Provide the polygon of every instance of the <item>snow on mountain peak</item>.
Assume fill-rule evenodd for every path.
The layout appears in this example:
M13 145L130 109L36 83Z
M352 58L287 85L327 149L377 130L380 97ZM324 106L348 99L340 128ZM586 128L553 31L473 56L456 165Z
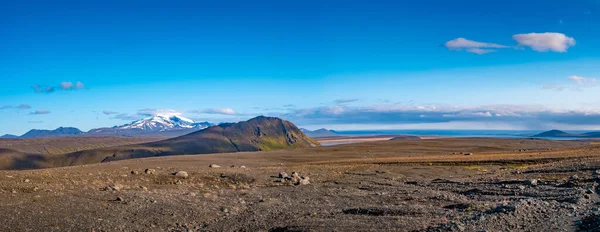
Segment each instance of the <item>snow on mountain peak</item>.
M180 129L189 129L194 128L199 129L203 129L207 127L206 123L196 123L192 120L184 117L177 114L160 114L132 122L133 123L123 125L116 128L119 129L138 129L150 131L162 131Z

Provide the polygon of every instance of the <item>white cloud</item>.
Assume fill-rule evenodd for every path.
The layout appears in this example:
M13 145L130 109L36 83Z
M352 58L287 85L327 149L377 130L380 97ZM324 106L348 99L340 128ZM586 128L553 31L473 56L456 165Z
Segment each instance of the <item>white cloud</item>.
M230 108L212 108L214 109L196 110L190 111L190 113L203 114L213 114L232 115L237 115L237 112Z
M73 84L72 82L61 82L60 85L61 89L72 89L74 85Z
M567 52L568 48L575 45L575 38L569 37L561 33L547 32L545 33L537 33L519 34L513 35L513 39L517 41L520 46L525 46L530 47L534 50L540 52L552 51L557 52Z
M579 85L592 86L596 85L597 81L597 79L595 78L588 78L580 76L570 76L569 79Z
M464 50L471 53L480 54L484 54L489 53L497 51L489 48L508 48L508 46L498 44L494 43L487 43L470 40L463 38L456 38L445 43L444 45L450 50L460 51Z

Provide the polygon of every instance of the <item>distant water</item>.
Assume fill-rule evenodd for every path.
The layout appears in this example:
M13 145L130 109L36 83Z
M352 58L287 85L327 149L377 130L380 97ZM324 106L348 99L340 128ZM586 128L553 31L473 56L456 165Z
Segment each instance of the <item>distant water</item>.
M403 135L426 136L462 137L482 137L505 138L530 138L535 135L544 132L540 130L368 130L362 131L336 131L338 134L348 136L363 136L386 135ZM579 139L581 138L546 138L549 139L562 140ZM590 131L566 131L566 132L575 134L584 133Z

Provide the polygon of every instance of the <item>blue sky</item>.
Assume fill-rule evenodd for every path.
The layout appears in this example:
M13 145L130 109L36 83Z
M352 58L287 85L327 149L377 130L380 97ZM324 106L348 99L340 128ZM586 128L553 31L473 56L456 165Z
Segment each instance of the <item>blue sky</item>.
M0 1L0 133L21 134L32 128L52 129L61 126L74 126L84 130L126 123L143 115L138 112L175 112L196 120L216 122L243 120L256 115L281 116L307 128L329 127L336 129L537 129L600 129L600 96L595 78L600 75L600 2L595 0L555 1L433 1L103 1L24 1Z

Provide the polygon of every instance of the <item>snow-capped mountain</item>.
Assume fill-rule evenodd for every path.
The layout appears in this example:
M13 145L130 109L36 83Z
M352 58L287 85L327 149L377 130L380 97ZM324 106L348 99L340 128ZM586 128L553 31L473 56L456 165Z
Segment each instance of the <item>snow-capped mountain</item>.
M197 123L190 119L181 116L175 115L158 115L135 121L131 123L115 127L115 129L139 129L147 131L165 131L169 130L190 129L195 129L199 130L211 126L211 124L207 122L203 122Z
M126 124L109 128L101 128L93 129L86 133L87 136L110 136L133 137L164 137L168 138L175 137L187 134L207 128L214 125L208 122L194 122L193 120L177 115L154 115L156 116L149 117Z

